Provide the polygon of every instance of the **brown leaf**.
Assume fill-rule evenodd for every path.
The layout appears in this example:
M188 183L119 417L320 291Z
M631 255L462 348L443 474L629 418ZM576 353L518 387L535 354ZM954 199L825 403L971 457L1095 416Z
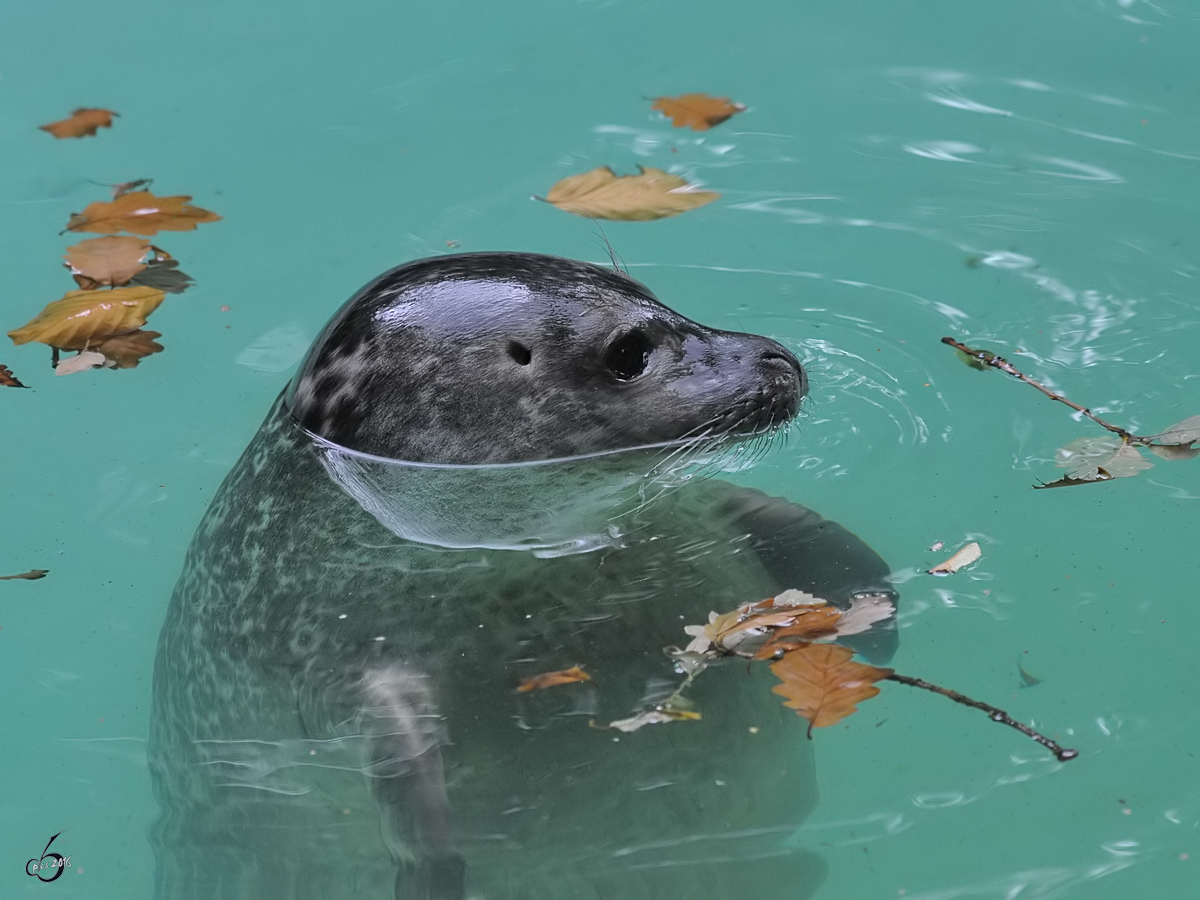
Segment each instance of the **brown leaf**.
M45 577L49 572L49 570L34 569L27 572L8 576L0 576L0 580L36 580Z
M66 119L39 126L40 130L46 131L58 139L75 138L86 136L94 136L100 127L110 128L112 124L112 118L120 114L109 110L94 108L78 108Z
M128 282L146 267L144 259L151 246L147 239L125 236L110 236L85 240L68 248L64 258L73 275L81 276L90 283L81 287L91 288L103 285L120 285Z
M727 98L719 98L700 93L692 93L673 97L657 97L651 108L662 111L670 119L675 127L688 127L698 131L706 130L725 121L735 114L745 110L746 106L731 101Z
M106 290L70 291L62 298L49 304L30 322L18 329L8 332L9 337L18 345L35 340L64 350L85 350L111 336L133 331L145 324L146 319L161 303L166 296L161 290L138 286Z
M645 221L672 216L710 203L720 197L719 193L694 189L685 179L656 168L639 167L639 175L617 176L609 167L600 167L588 172L562 179L549 190L545 200L563 210L578 215L610 220Z
M162 336L159 332L139 330L132 332L107 338L93 348L113 364L113 368L124 369L136 367L143 358L163 351L164 347L154 340Z
M19 388L25 388L29 387L19 381L8 367L0 364L0 386Z
M815 638L836 633L842 611L832 605L815 608L801 616L791 624L773 631L768 641L754 654L754 659L771 659L779 653L785 653L804 645L796 640L810 641Z
M542 689L565 684L587 681L592 681L591 677L578 666L574 666L567 669L540 674L523 679L517 689L520 692L528 692L533 690Z
M145 178L117 184L111 186L113 191L113 200L131 191L141 188L148 188L153 183L153 179L148 178Z
M161 231L191 231L200 223L218 221L221 217L214 213L188 204L192 197L188 195L158 197L147 191L135 191L119 195L112 201L90 203L82 213L72 214L66 230L108 234L124 231L149 236Z
M856 704L879 693L873 682L889 677L894 671L851 661L854 650L835 644L808 644L789 652L780 660L771 664L771 671L783 682L772 690L785 698L785 705L810 721L809 736L813 727L823 727L836 723L856 710Z

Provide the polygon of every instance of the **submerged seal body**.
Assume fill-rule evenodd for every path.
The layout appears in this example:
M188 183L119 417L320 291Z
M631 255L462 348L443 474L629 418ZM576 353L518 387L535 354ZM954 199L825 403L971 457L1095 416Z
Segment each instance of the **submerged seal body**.
M157 897L196 900L311 898L614 898L803 897L821 881L822 863L787 840L816 801L811 752L800 720L778 703L764 667L716 666L688 691L704 718L625 734L600 727L665 699L681 680L661 648L686 641L682 626L792 587L844 604L859 593L892 593L886 564L855 535L803 507L690 473L730 448L754 446L795 414L807 385L794 355L769 338L706 329L661 305L646 288L617 272L553 257L498 252L445 257L400 266L365 287L334 316L214 499L192 542L162 630L155 667L150 766L162 813L153 830ZM521 678L583 664L593 682L519 693ZM891 654L895 625L886 621L862 646L879 657Z

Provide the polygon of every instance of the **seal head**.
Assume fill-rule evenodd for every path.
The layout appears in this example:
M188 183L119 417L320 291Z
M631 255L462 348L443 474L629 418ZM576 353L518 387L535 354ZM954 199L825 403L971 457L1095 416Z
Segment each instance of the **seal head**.
M333 444L376 456L415 462L466 465L544 460L714 436L748 436L768 431L793 417L808 387L804 370L792 352L769 338L707 328L665 307L643 285L614 270L551 256L511 253L480 253L421 260L391 270L366 286L340 309L316 341L292 383L288 403L302 427Z

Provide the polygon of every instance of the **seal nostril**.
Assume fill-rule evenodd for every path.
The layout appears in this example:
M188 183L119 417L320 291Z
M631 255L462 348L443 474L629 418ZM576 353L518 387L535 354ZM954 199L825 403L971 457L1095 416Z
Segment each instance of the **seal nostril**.
M507 348L508 353L512 359L522 366L528 365L531 361L531 351L527 347L516 341L510 341Z

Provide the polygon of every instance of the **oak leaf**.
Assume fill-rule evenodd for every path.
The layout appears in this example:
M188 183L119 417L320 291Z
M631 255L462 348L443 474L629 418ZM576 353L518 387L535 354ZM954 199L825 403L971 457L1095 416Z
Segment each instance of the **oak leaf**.
M27 388L13 373L7 366L0 364L0 386L19 388Z
M652 109L658 110L671 119L674 127L689 127L697 131L707 130L725 121L735 114L745 110L746 106L731 101L727 98L719 98L701 93L692 93L673 97L655 97Z
M137 286L105 290L84 290L70 291L62 298L49 304L30 322L18 329L8 332L8 336L18 345L35 341L65 350L85 350L111 336L133 331L145 324L146 319L165 299L164 292L148 287Z
M142 238L126 236L110 236L85 240L68 248L64 255L65 263L82 289L89 289L104 285L123 285L147 267L144 258L151 248L149 241Z
M100 127L111 128L113 117L119 114L109 110L94 108L77 108L68 118L44 125L39 126L39 129L48 132L58 139L75 138L86 136L94 136Z
M154 340L162 336L159 332L139 330L106 338L92 349L103 355L113 368L124 369L136 367L143 358L163 351L165 348Z
M23 573L7 576L0 576L0 580L36 580L45 577L49 572L49 570L43 570L35 569Z
M147 191L133 191L117 196L113 201L99 201L88 205L82 213L76 213L71 216L66 230L108 234L124 231L147 236L153 235L160 231L191 231L200 223L219 221L221 217L213 212L189 205L190 195L158 197Z
M782 659L771 664L771 670L782 683L771 690L785 698L785 705L809 720L809 737L813 727L822 727L834 724L855 711L857 703L875 696L880 691L873 683L893 675L893 671L852 661L854 650L835 644L806 644L786 653Z
M591 677L579 666L574 666L567 669L544 673L522 679L517 689L520 693L567 684L588 681L592 681Z
M549 191L544 199L562 210L581 216L622 221L646 221L672 216L707 204L719 198L719 193L699 190L679 176L651 167L639 167L639 174L618 176L607 166L559 180Z

